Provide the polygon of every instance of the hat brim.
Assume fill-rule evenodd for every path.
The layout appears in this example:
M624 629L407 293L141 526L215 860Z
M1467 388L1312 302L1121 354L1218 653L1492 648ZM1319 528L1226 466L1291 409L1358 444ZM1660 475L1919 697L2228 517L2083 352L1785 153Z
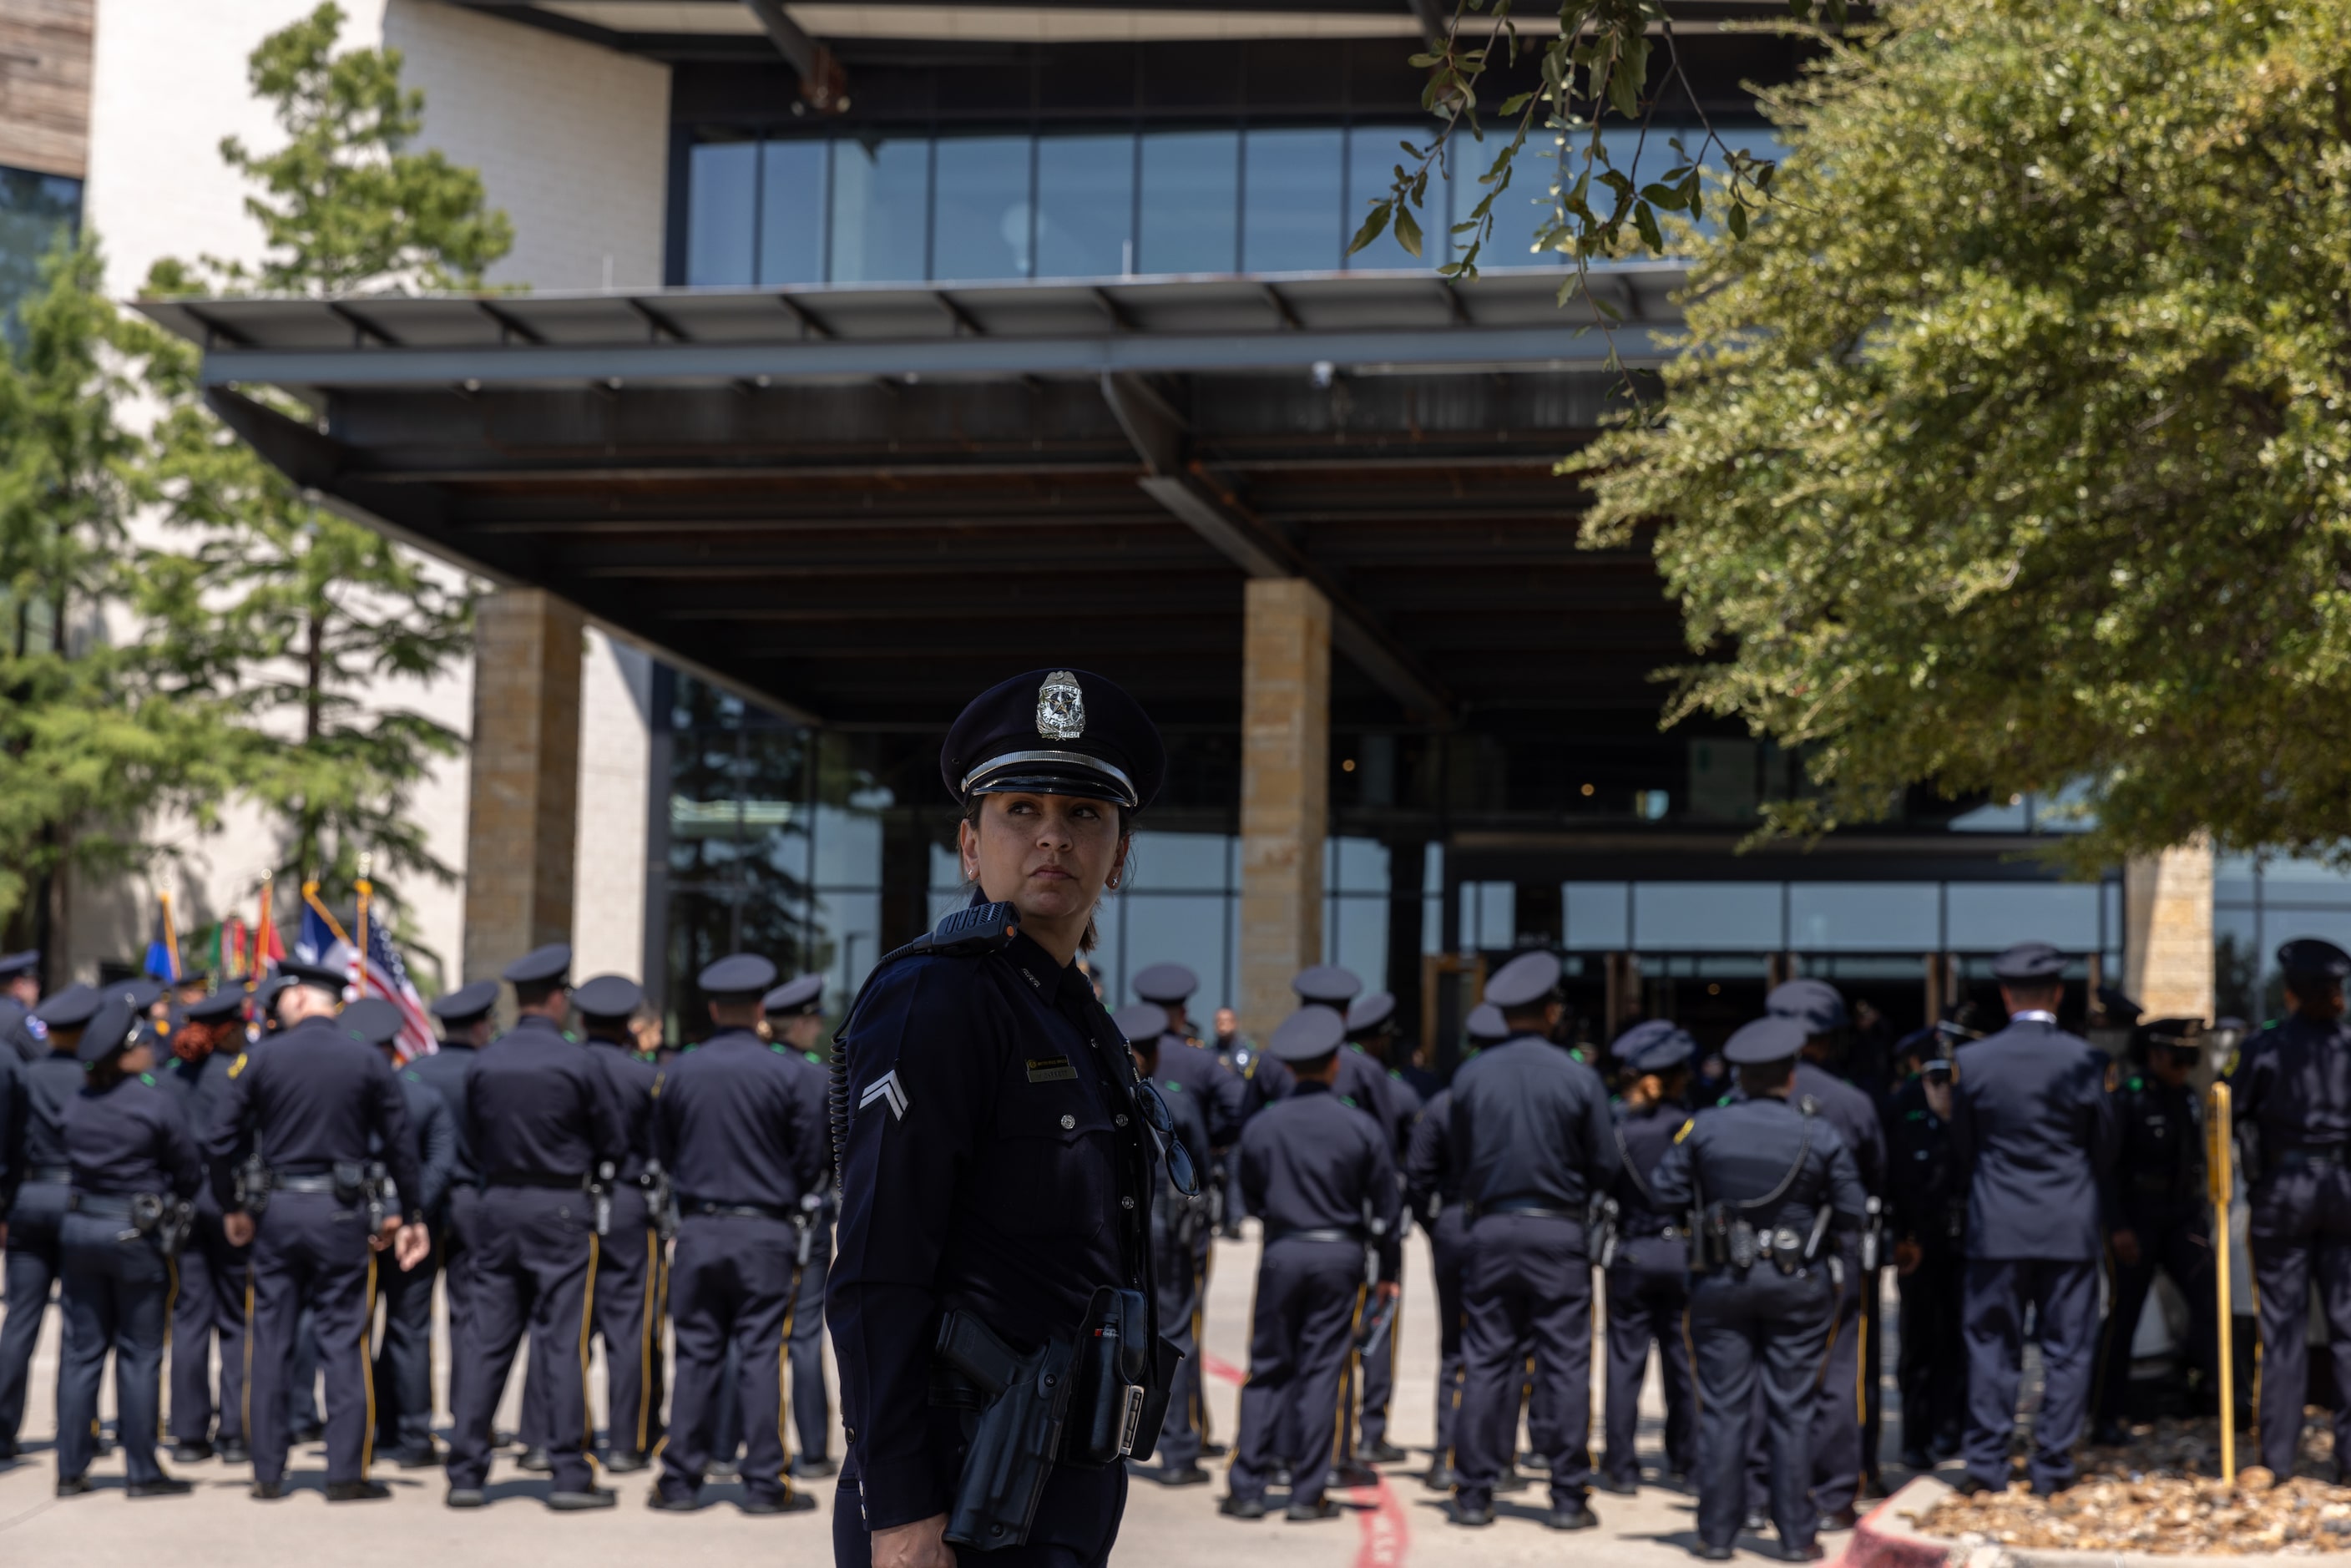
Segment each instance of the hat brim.
M1132 810L1140 804L1137 791L1126 772L1105 761L1079 753L1056 750L1029 750L1005 754L976 767L962 781L961 791L965 799L982 794L1023 792L1071 796L1104 800Z

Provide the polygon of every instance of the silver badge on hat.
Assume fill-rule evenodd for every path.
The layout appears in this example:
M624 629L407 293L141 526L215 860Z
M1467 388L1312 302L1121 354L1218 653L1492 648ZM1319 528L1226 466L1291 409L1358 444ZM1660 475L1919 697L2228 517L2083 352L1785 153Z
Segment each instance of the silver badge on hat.
M1081 737L1086 724L1082 692L1073 673L1063 669L1050 672L1039 690L1035 727L1040 736L1050 739L1066 740Z

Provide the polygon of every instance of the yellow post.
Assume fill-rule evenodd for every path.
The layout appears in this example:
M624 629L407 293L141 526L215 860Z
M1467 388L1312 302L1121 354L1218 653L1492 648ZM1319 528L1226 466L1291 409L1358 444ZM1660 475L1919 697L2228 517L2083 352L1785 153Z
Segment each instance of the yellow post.
M2234 1433L2231 1215L2234 1191L2231 1092L2226 1082L2214 1082L2208 1092L2207 1141L2208 1179L2214 1213L2213 1237L2216 1266L2220 1461L2222 1479L2234 1481Z

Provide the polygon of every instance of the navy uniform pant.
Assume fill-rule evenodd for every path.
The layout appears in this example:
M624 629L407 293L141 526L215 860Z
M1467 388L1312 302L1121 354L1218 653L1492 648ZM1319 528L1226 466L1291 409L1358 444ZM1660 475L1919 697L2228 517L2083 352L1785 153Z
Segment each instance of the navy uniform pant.
M643 1189L625 1184L612 1191L608 1233L600 1240L593 1288L592 1333L603 1341L607 1376L607 1444L614 1453L647 1454L662 1436L659 1406L663 1386L657 1294L662 1274L659 1238L653 1228ZM539 1385L535 1380L527 1386L523 1429L526 1442L544 1446L554 1424Z
M585 1492L592 1488L583 1323L587 1317L598 1245L590 1200L579 1189L497 1186L480 1192L472 1222L467 1342L458 1347L461 1368L452 1375L457 1389L447 1473L452 1489L481 1489L489 1468L493 1419L526 1328L531 1336L526 1401L536 1385L547 1424L544 1435L555 1491Z
M1908 1460L1932 1456L1946 1446L1957 1448L1966 1406L1966 1349L1962 1328L1963 1261L1953 1243L1922 1246L1919 1264L1910 1274L1898 1276L1900 1338L1896 1371L1902 1427L1901 1443Z
M315 1321L319 1364L326 1386L327 1480L330 1483L364 1479L373 1434L369 1351L376 1255L369 1249L365 1211L339 1207L332 1195L279 1191L273 1194L252 1246L253 1311L248 1413L256 1481L282 1481L289 1442L289 1375L298 1322L307 1304Z
M383 1303L383 1332L373 1364L376 1421L375 1440L378 1447L413 1456L429 1451L432 1444L432 1304L438 1261L437 1250L412 1270L402 1270L392 1255L381 1255L378 1263L378 1290Z
M1337 1405L1355 1322L1364 1298L1364 1250L1356 1241L1290 1239L1270 1241L1264 1249L1256 1283L1249 1377L1240 1393L1239 1422L1228 1481L1232 1496L1260 1500L1274 1470L1286 1458L1293 1469L1292 1506L1314 1503L1324 1492L1337 1431Z
M65 1183L26 1183L20 1187L10 1213L5 1256L5 1317L0 1320L0 1451L15 1444L22 1428L32 1358L53 1285L60 1276L62 1265L61 1233L68 1188Z
M2351 1472L2351 1174L2339 1165L2315 1166L2296 1160L2264 1176L2251 1196L2250 1249L2256 1291L2261 1351L2255 1411L2263 1464L2283 1479L2293 1474L2299 1449L2307 1384L2307 1328L2314 1281L2328 1328L2336 1387L2343 1392L2334 1416L2337 1476Z
M1157 1318L1163 1337L1184 1354L1171 1386L1167 1413L1156 1449L1161 1463L1171 1470L1195 1466L1201 1453L1205 1428L1197 1335L1202 1310L1207 1219L1204 1204L1164 1191L1153 1202L1151 1240L1157 1294Z
M1635 1452L1639 1398L1646 1378L1652 1343L1656 1346L1665 1395L1665 1468L1671 1472L1689 1473L1695 1462L1695 1416L1692 1406L1692 1375L1683 1322L1688 1301L1686 1245L1676 1238L1654 1237L1625 1239L1605 1275L1608 1364L1605 1381L1604 1473L1613 1482L1636 1485L1640 1474Z
M1534 1388L1528 1401L1528 1424L1534 1450L1550 1467L1552 1506L1572 1507L1582 1503L1590 1481L1591 1274L1583 1225L1573 1219L1534 1215L1492 1214L1479 1217L1470 1228L1468 1260L1464 1279L1463 1396L1455 1433L1459 1496L1465 1503L1489 1504L1497 1482L1512 1466L1516 1407L1522 1385L1522 1345L1532 1342Z
M2183 1206L2125 1205L2122 1224L2138 1241L2139 1260L2133 1266L2113 1260L2111 1303L2103 1332L2095 1411L2100 1420L2119 1420L2126 1412L2136 1332L2158 1271L2168 1273L2189 1304L2190 1325L2187 1346L2189 1363L2203 1374L2208 1396L2217 1385L2217 1312L2212 1249L2203 1211Z
M453 1183L446 1196L444 1224L437 1239L448 1323L450 1358L448 1396L451 1411L459 1408L463 1374L474 1358L471 1348L475 1343L470 1309L473 1253L469 1238L477 1222L480 1188L471 1184Z
M1466 1209L1457 1200L1442 1209L1429 1233L1435 1289L1437 1299L1440 1359L1436 1391L1435 1444L1437 1465L1449 1468L1456 1462L1456 1425L1461 1396L1462 1281L1467 1257Z
M671 1429L662 1452L661 1494L682 1501L697 1494L715 1436L721 1402L731 1397L740 1409L746 1446L740 1474L747 1496L772 1500L789 1494L789 1454L782 1402L782 1367L799 1292L798 1228L785 1220L754 1216L688 1215L681 1221L672 1273L671 1303L677 1348ZM733 1390L723 1386L727 1348L732 1344L739 1355L740 1376Z
M1698 1529L1702 1542L1713 1548L1732 1545L1747 1507L1747 1471L1750 1448L1759 1439L1768 1448L1768 1509L1784 1547L1805 1549L1815 1540L1820 1515L1813 1499L1812 1417L1828 1337L1836 1312L1835 1289L1821 1266L1786 1276L1767 1263L1743 1270L1727 1270L1700 1277L1691 1290L1687 1317L1698 1398ZM1753 1419L1760 1398L1763 1419Z
M132 1483L162 1479L155 1450L161 1420L161 1375L168 1312L169 1276L165 1259L155 1242L146 1235L120 1239L130 1225L126 1218L69 1213L61 1227L62 1303L66 1330L57 1385L57 1473L62 1479L86 1475L99 1431L99 1394L107 1355L115 1354L118 1433Z
M245 1442L246 1330L250 1249L232 1246L224 1235L222 1217L208 1205L199 1206L188 1239L172 1262L176 1271L170 1327L171 1358L170 1436L177 1443ZM211 1358L216 1343L220 1365L216 1402Z
M1378 1314L1353 1363L1360 1370L1360 1415L1356 1435L1356 1451L1366 1454L1385 1440L1396 1357L1395 1327L1402 1312L1401 1294L1392 1310Z
M1128 1480L1124 1464L1114 1464L1092 1470L1058 1464L1046 1480L1025 1544L983 1552L953 1546L960 1568L1105 1568L1116 1540L1126 1499ZM852 1469L845 1469L836 1495L831 1521L836 1568L870 1568L872 1559L871 1536L865 1526L858 1479ZM961 1433L956 1411L934 1411L932 1450L943 1474L952 1476Z
M2044 1376L2043 1401L2035 1420L2030 1475L2034 1490L2045 1495L2071 1484L2074 1478L2071 1450L2081 1435L2095 1366L2098 1264L2087 1260L1970 1259L1964 1264L1963 1312L1969 1369L1967 1425L1962 1451L1970 1478L2003 1490L2010 1478L2009 1452L2015 1423L2026 1305L2032 1306Z
M799 1269L791 1317L789 1349L791 1407L801 1456L822 1459L828 1452L831 1407L823 1365L825 1290L832 1250L832 1233L829 1213L815 1218L808 1239L809 1258Z

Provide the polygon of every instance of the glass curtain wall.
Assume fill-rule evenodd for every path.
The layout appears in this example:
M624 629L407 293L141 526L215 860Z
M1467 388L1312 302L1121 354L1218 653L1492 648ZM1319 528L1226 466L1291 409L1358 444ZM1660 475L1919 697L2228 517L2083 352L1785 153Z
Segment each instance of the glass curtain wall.
M2316 859L2216 855L2213 900L2216 1002L2219 1015L2241 1018L2256 1026L2283 1014L2283 979L2276 964L2275 952L2285 941L2315 936L2351 949L2351 872Z
M43 264L62 241L69 244L78 234L83 185L79 180L0 166L0 335L12 344L21 342L18 304L41 289Z

